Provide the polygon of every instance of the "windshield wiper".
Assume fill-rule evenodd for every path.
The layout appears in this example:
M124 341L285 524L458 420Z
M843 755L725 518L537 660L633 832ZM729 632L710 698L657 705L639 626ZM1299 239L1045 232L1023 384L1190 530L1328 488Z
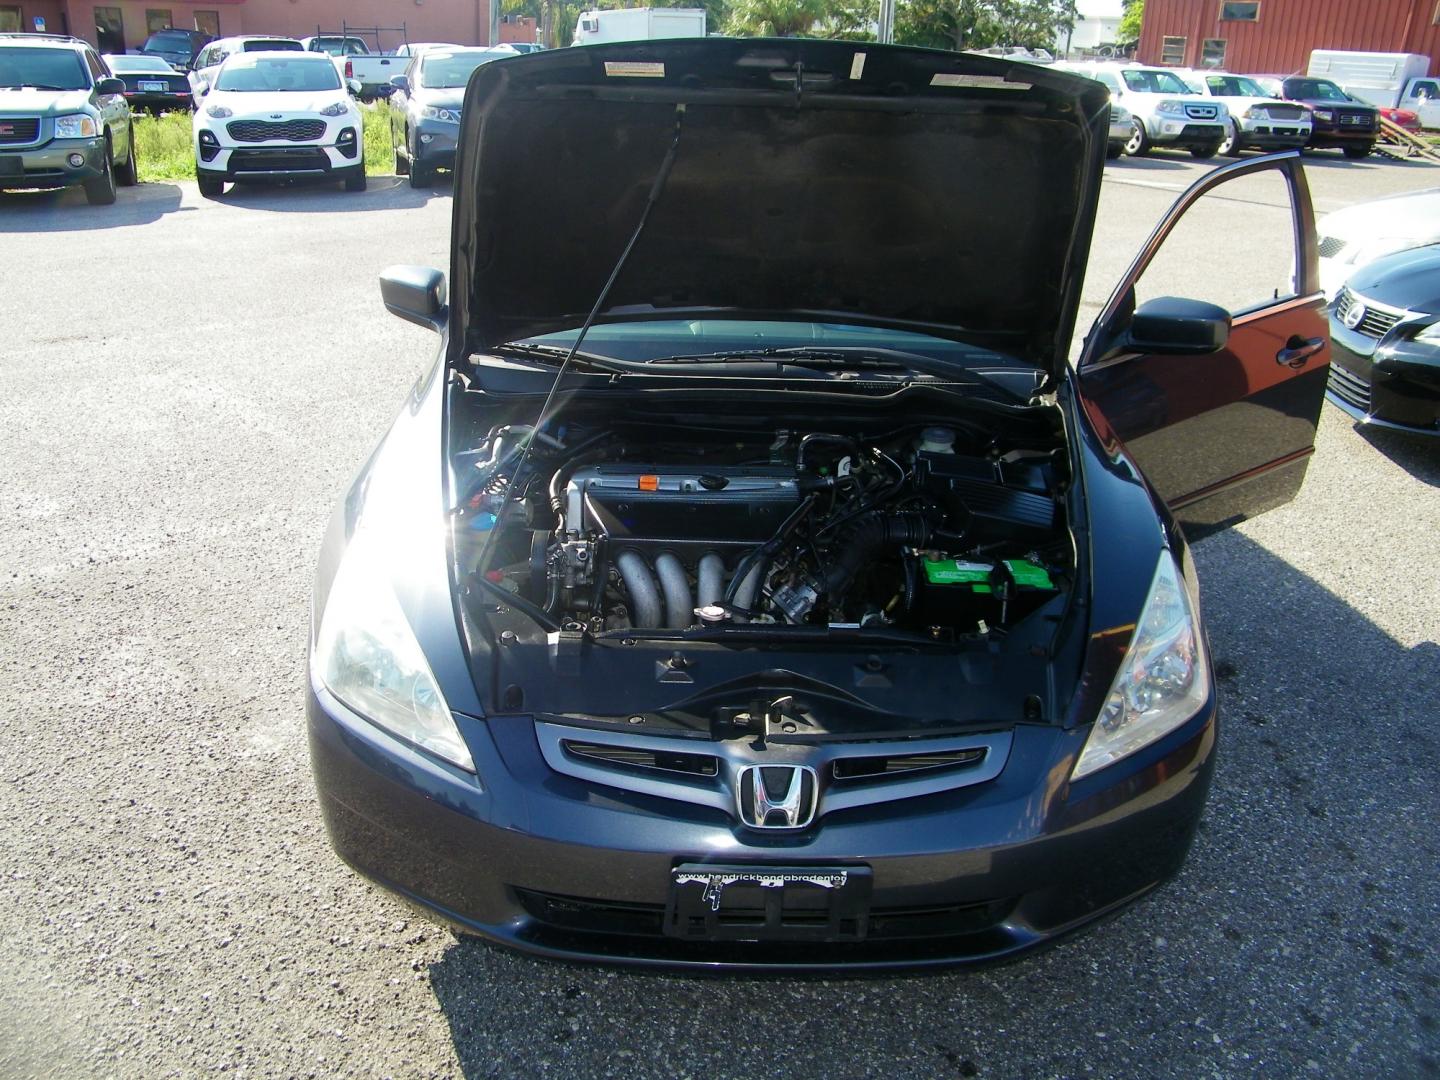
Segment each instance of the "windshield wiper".
M694 354L655 358L646 362L651 364L690 363L738 360L768 360L796 362L824 362L857 369L905 369L918 374L927 374L953 380L962 375L974 381L973 385L984 385L998 390L1012 400L1029 401L1027 396L958 362L906 351L881 347L857 346L806 347L807 346L733 350L706 354Z
M494 354L514 354L535 358L553 358L562 362L572 354L569 347L549 345L537 343L512 342L495 346L487 351ZM581 351L575 353L571 363L581 365L595 370L619 374L634 370L633 368L600 355Z

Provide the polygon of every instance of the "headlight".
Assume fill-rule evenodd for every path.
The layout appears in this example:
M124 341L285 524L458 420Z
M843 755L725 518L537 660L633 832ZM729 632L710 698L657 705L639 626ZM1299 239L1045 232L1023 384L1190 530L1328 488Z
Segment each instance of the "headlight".
M460 119L459 110L453 110L431 106L424 106L421 111L422 117L426 119L433 119L451 123L459 123Z
M1246 110L1244 115L1246 119L1259 120L1268 119L1268 113L1263 107L1257 106L1252 106Z
M1170 100L1163 100L1156 106L1156 111L1162 115L1175 116L1185 116L1185 109L1182 102Z
M72 114L57 117L54 122L55 138L74 138L95 137L98 133L98 129L95 119L85 114Z
M1440 321L1431 323L1414 336L1414 341L1436 345L1440 345Z
M1332 121L1334 117L1334 111L1322 109L1317 109L1313 110L1313 116L1317 119L1328 122Z
M337 698L378 726L472 773L476 768L415 637L373 553L372 541L357 532L336 573L322 618L312 662L322 681Z
M226 106L218 104L212 104L205 110L208 115L214 118L221 119L233 116L233 110Z
M343 101L338 101L318 111L320 115L330 117L337 117L345 115L349 112L349 106L347 102Z
M1163 552L1130 646L1072 774L1074 779L1082 778L1133 753L1184 724L1204 705L1209 693L1209 678L1199 627L1171 552Z

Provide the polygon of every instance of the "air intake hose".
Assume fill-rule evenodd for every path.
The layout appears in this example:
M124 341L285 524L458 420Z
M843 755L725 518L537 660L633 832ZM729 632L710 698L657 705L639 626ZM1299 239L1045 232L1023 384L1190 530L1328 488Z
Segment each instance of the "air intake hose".
M939 532L925 516L917 513L894 514L876 511L861 515L851 527L842 548L827 567L824 577L825 593L833 604L842 599L859 571L885 549L902 546L926 547Z

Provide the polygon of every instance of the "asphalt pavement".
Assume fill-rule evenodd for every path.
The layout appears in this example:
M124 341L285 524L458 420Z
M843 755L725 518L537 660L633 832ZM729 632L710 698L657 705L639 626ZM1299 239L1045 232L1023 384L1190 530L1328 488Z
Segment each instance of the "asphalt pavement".
M542 962L451 935L344 868L329 850L311 786L301 712L312 560L332 505L432 356L431 336L384 314L375 275L390 262L448 265L450 195L373 179L369 192L259 189L205 202L188 183L123 188L114 208L88 207L80 194L0 196L0 686L0 1076L789 1077L1422 1077L1440 1074L1440 852L1440 554L1440 444L1358 429L1327 405L1307 485L1294 504L1197 545L1203 602L1217 662L1224 722L1220 763L1199 839L1181 878L1087 935L1000 969L881 979L687 978ZM1092 311L1171 199L1208 165L1160 156L1109 166L1086 303ZM1351 164L1324 157L1307 169L1318 210L1440 183L1440 168L1380 161ZM1283 222L1283 205L1261 197L1181 249L1185 261L1257 288L1252 224Z

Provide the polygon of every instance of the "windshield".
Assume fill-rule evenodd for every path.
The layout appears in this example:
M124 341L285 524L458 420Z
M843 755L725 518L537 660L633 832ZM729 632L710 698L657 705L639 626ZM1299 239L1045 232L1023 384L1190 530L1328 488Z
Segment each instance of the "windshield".
M318 58L298 59L238 56L225 63L214 86L216 90L238 92L282 92L289 91L308 92L338 90L341 84L336 69L329 61Z
M0 47L0 87L12 88L29 87L56 90L88 89L90 84L86 71L78 53L69 49L22 47Z
M595 325L586 335L581 347L585 353L614 359L645 362L675 356L727 353L743 356L776 349L883 349L900 350L958 364L1024 366L1012 357L963 343L912 332L853 325L804 322L716 319L712 320L667 320ZM524 339L524 343L569 348L579 333L574 329Z
M174 70L163 58L126 55L109 55L104 58L114 74L129 73L160 73L173 74Z
M1241 76L1229 75L1219 76L1206 76L1205 81L1212 94L1219 96L1252 97L1263 97L1268 96L1263 88L1251 79Z
M1320 100L1346 102L1353 100L1336 84L1327 80L1310 78L1293 78L1285 81L1284 87L1285 97L1300 100Z
M1147 70L1126 70L1121 74L1127 89L1135 92L1189 95L1195 92L1179 78L1171 72Z
M191 36L186 32L173 30L156 32L149 37L142 47L142 51L157 52L193 52L194 44Z
M241 52L305 51L298 40L282 39L258 39L244 42Z
M467 84L470 74L477 68L485 63L513 54L487 50L482 52L452 53L430 51L426 53L421 63L420 74L420 86L427 88L460 88Z

